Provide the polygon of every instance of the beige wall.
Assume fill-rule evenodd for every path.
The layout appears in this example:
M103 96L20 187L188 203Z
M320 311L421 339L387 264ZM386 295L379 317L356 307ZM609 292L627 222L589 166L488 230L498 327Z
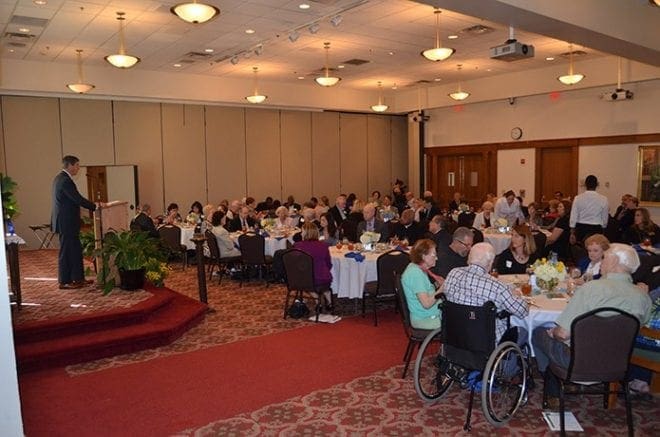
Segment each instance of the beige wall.
M21 212L15 219L17 232L26 239L29 248L35 248L38 242L27 226L50 222L52 179L59 169L63 154L73 154L79 157L82 165L137 165L139 203L150 203L155 214L161 212L169 202L177 202L185 213L193 201L216 203L223 199L241 198L250 195L261 201L267 195L282 199L292 193L301 203L313 195L326 195L333 199L340 191L353 192L364 198L370 190L388 191L393 178L408 176L399 172L408 167L405 117L317 112L157 103L3 96L2 101L2 143L4 150L0 163L18 184L17 198ZM79 178L84 184L84 173Z
M535 193L535 149L532 148L528 149L521 149L499 150L497 153L497 188L495 194L500 195L507 191L512 189L518 194L522 188L525 192L525 204L533 202ZM520 162L524 159L524 163Z

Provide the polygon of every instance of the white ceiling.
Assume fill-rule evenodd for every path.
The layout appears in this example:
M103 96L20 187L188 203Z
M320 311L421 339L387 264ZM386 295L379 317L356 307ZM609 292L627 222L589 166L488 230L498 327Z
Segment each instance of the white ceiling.
M458 81L457 64L464 64L459 79L464 80L545 67L552 63L568 63L560 54L567 52L569 43L516 29L514 37L523 43L535 45L535 58L509 62L489 59L489 48L503 43L509 36L508 26L444 10L440 20L442 44L456 49L456 53L447 61L435 63L426 60L418 54L435 43L435 20L432 6L406 0L328 0L306 1L311 7L304 11L297 6L304 0L207 0L222 10L218 18L202 25L186 24L168 11L177 0L92 0L84 1L48 0L46 5L37 5L31 0L0 0L0 24L4 29L2 58L74 64L76 49L83 49L84 64L112 68L102 58L117 51L119 43L116 11L126 12L125 36L127 52L143 59L135 68L147 71L178 72L236 78L250 77L253 66L259 66L260 77L272 81L297 83L299 75L310 81L324 65L323 42L331 41L330 66L346 65L337 74L343 78L342 87L362 89L374 88L379 80L386 87L406 87L421 80L451 82ZM470 35L462 30L475 25L486 25L496 30L484 35ZM584 59L594 59L608 54L578 45L573 49L585 51ZM370 61L358 67L343 62L356 58ZM329 20L339 12L343 19L338 27L333 27ZM205 53L206 48L214 52L205 58L187 56L190 52ZM294 43L289 41L288 34L298 28L301 37ZM317 21L321 29L314 35L308 32L307 27ZM240 61L236 66L228 59L237 53ZM258 57L253 50L263 44L263 53ZM31 37L11 37L8 33L27 34ZM32 18L44 19L45 23L30 23ZM245 29L254 29L254 34L246 34ZM452 40L446 38L453 34L460 38ZM545 57L555 57L555 61L547 61Z

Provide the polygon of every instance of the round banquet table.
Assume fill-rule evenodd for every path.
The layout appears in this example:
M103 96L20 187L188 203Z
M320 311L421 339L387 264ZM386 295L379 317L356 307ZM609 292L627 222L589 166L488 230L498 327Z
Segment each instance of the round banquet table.
M350 252L346 247L339 249L333 246L330 249L332 265L331 271L333 278L331 287L334 294L340 297L357 298L361 298L365 282L377 281L377 265L376 260L381 253L369 252L361 252L366 257L361 263L352 258L347 258L345 255Z
M292 245L294 243L293 236L300 230L290 233L287 237L283 236L271 237L273 236L266 237L264 241L264 255L272 257L277 250L286 249L288 240ZM240 232L235 232L230 234L230 237L236 246L240 248L238 241L239 236L243 233Z

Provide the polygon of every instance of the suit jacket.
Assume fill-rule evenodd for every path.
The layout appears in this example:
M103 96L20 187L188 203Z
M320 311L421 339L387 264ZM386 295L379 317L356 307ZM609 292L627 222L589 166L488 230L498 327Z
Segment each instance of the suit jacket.
M452 241L452 236L446 229L442 229L434 234L430 232L426 233L424 238L428 238L433 240L436 244L436 247L443 246L449 246Z
M83 207L92 211L96 210L96 205L92 202L82 196L78 191L75 184L70 176L66 171L62 170L54 179L52 187L52 202L51 225L52 231L61 234L75 235L79 233L81 224L80 213L80 208Z
M428 223L435 215L439 215L441 212L437 206L433 205L430 208L426 209L425 208L423 212L420 212L420 223L421 221L425 221Z
M374 221L374 228L373 232L379 233L380 237L379 242L387 242L389 239L389 230L388 225L379 219L375 218ZM366 221L360 221L357 226L357 234L358 240L363 233L366 232L367 226Z
M242 223L240 218L237 214L234 218L227 222L226 227L229 232L233 232L242 230ZM254 227L256 223L256 220L249 216L245 219L248 227Z
M404 239L404 238L408 240L409 244L413 244L422 237L423 233L418 223L414 222L406 228L403 224L397 223L394 228L394 233L400 240Z
M131 222L131 229L134 229L145 232L148 232L149 236L156 238L159 238L159 234L156 228L152 219L148 215L141 211Z
M329 208L328 212L330 213L334 220L337 227L339 228L341 224L344 220L342 217L338 207L336 205L330 208ZM344 209L344 217L348 217L348 214Z

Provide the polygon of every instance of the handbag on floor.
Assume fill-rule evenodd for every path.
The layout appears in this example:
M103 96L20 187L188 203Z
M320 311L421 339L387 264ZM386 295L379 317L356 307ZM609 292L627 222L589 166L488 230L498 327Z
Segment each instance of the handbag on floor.
M310 311L306 304L302 300L296 299L290 307L287 312L289 317L296 319L304 318L309 315Z

